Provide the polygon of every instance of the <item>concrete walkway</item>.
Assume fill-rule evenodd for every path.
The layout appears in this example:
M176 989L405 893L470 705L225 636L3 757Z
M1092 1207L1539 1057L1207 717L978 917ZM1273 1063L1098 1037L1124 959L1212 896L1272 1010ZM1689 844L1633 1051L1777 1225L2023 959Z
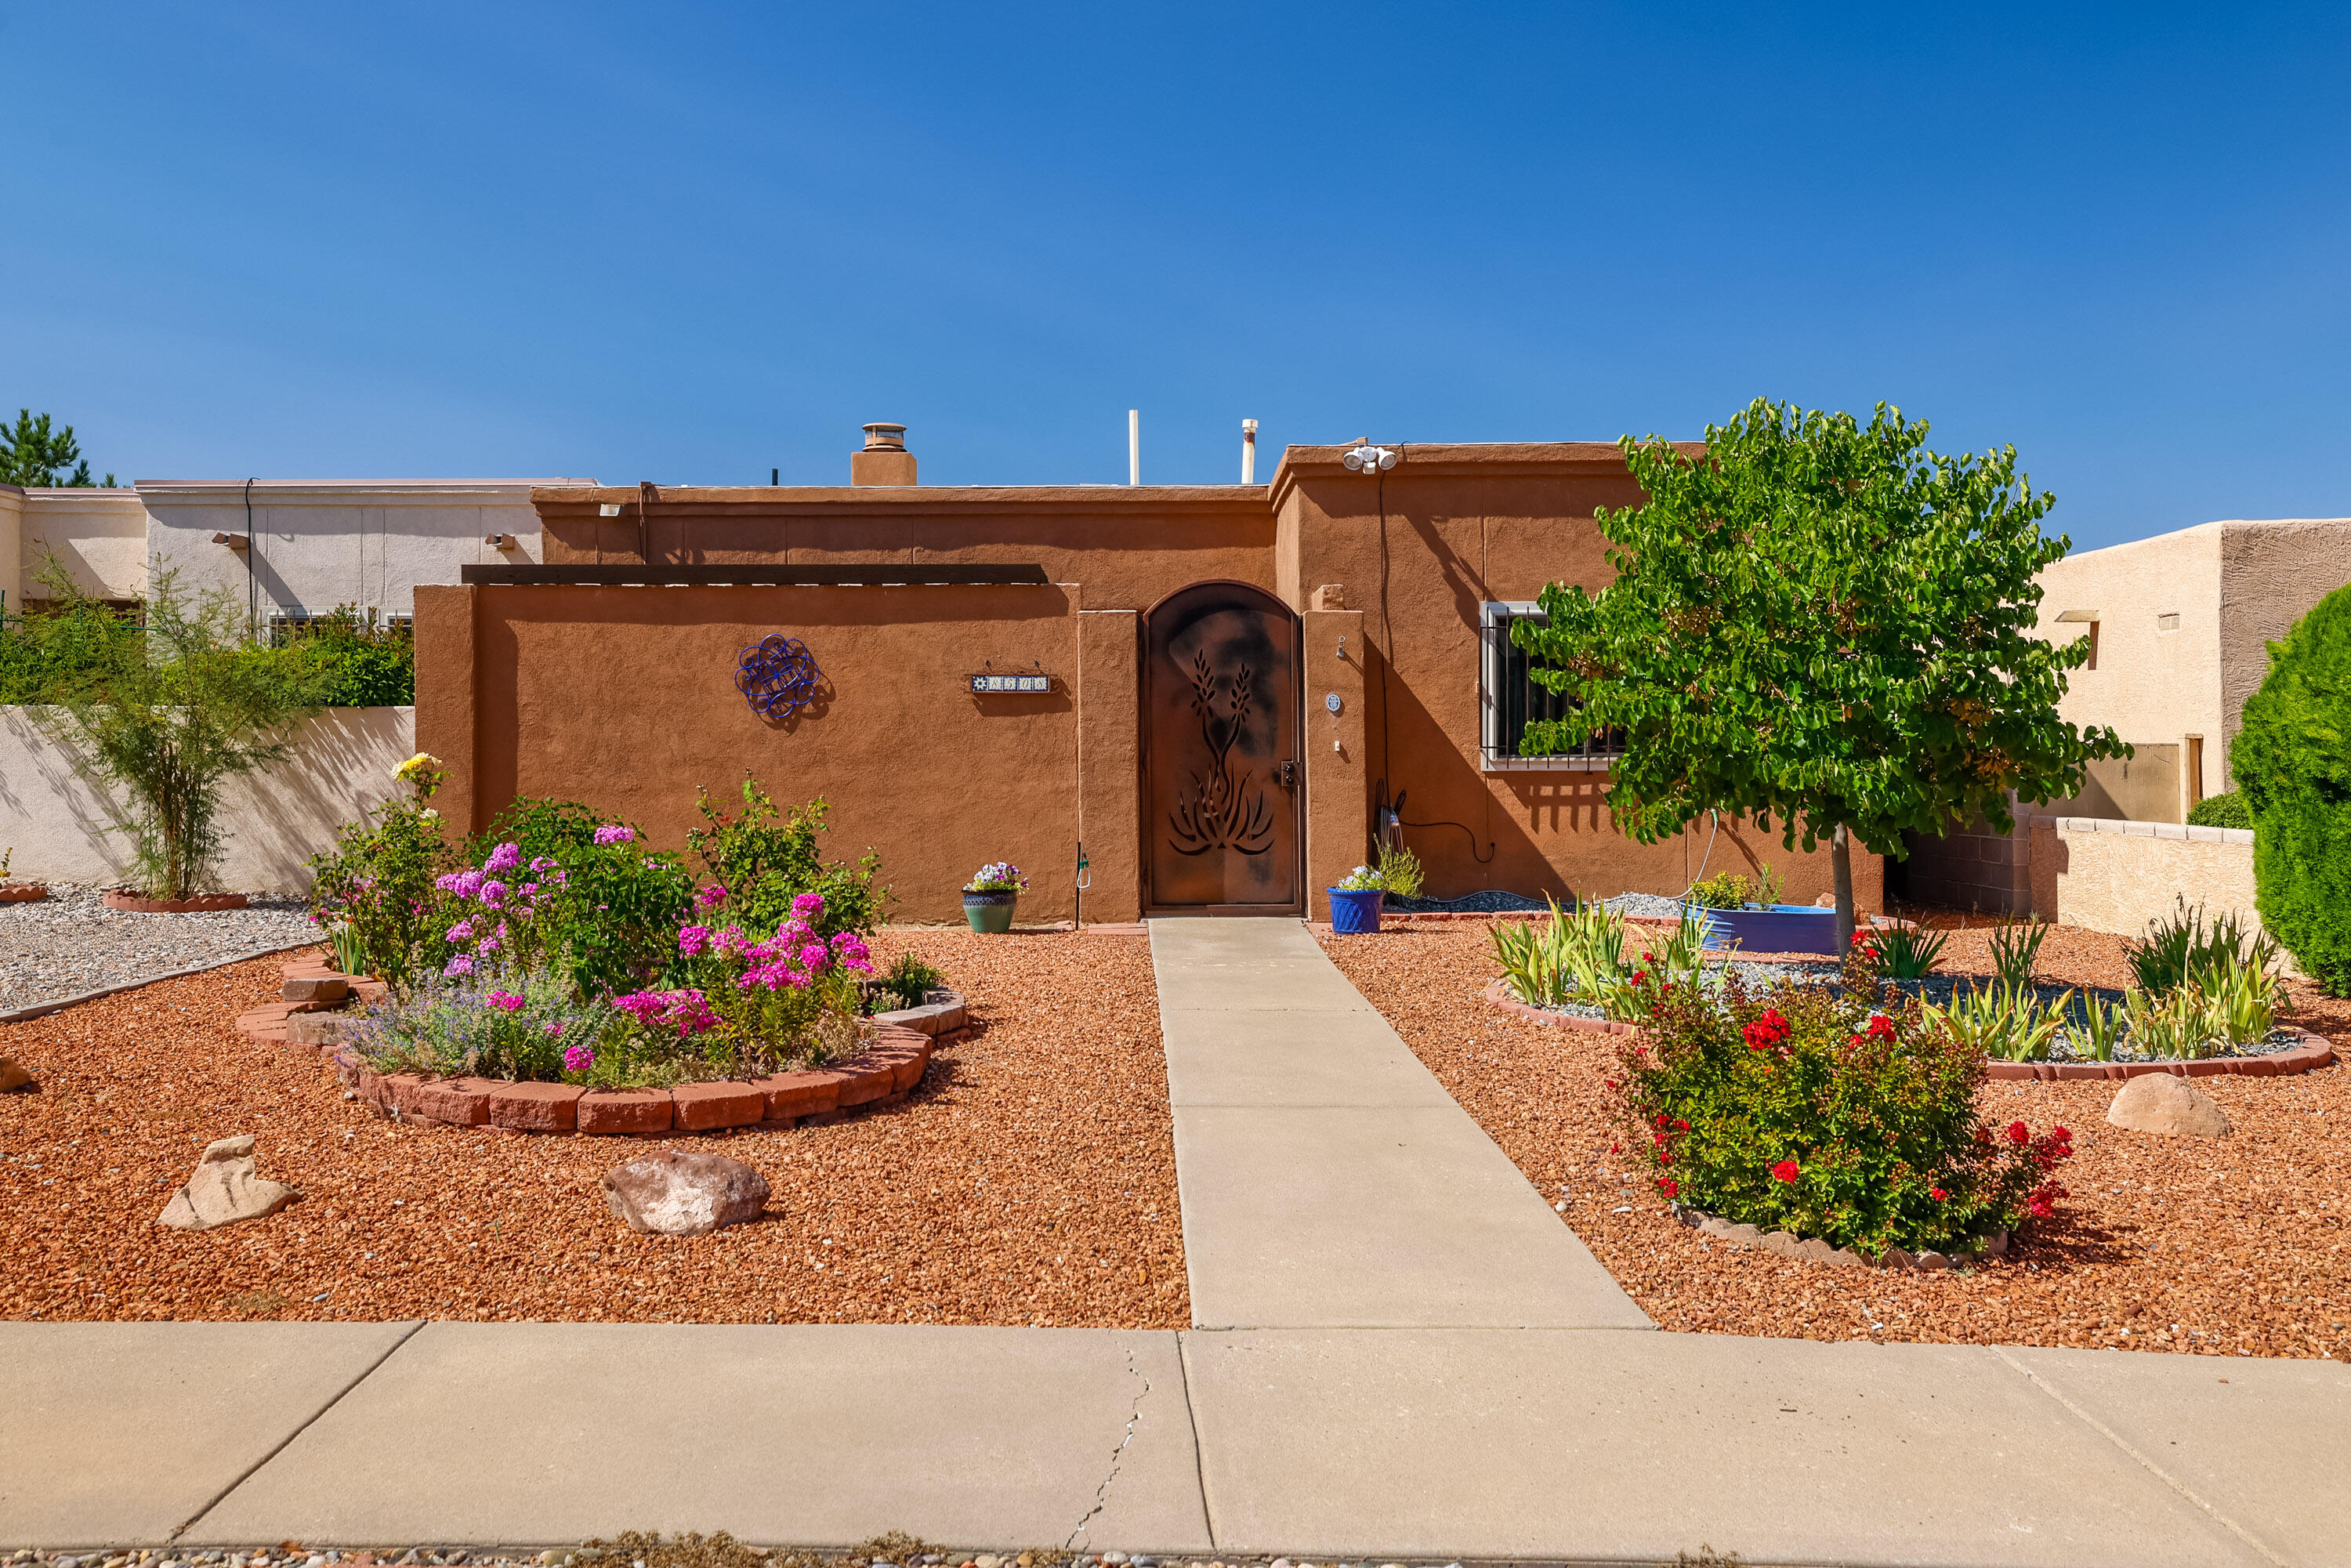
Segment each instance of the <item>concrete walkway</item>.
M1155 923L1196 1314L1208 1327L1181 1333L862 1326L0 1323L0 1545L546 1546L631 1530L726 1530L753 1542L838 1546L899 1528L950 1546L1062 1546L1311 1558L1518 1557L1572 1563L1660 1563L1708 1542L1750 1563L2009 1564L2078 1568L2351 1563L2351 1366L2333 1363L1659 1334L1292 923Z
M1334 967L1297 919L1154 920L1152 943L1168 1072L1194 1324L1206 1328L1454 1327L1650 1329L1647 1319L1500 1151Z

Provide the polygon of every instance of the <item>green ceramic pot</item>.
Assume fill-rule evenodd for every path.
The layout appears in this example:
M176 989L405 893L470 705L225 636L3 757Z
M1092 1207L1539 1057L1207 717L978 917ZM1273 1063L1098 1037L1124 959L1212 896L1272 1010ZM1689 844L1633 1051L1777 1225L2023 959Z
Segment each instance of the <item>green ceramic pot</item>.
M1019 895L1017 892L966 892L962 895L965 911L971 931L983 934L1001 934L1008 932Z

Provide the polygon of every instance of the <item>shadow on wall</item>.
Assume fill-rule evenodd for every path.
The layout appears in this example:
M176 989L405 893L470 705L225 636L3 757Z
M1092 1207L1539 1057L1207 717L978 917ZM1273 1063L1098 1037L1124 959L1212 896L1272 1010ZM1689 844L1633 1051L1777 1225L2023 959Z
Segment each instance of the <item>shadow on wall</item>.
M307 859L333 846L338 828L396 792L392 769L413 752L413 708L330 708L303 724L286 762L227 785L222 815L227 830L219 879L225 887L241 892L300 892L309 885ZM15 846L12 876L110 884L123 881L132 864L129 813L121 800L82 779L68 749L48 740L25 708L0 708L0 846Z
M0 707L0 848L12 849L11 877L114 884L128 876L133 859L131 820L119 800L83 779L74 747L51 740L41 729L42 709L26 706Z

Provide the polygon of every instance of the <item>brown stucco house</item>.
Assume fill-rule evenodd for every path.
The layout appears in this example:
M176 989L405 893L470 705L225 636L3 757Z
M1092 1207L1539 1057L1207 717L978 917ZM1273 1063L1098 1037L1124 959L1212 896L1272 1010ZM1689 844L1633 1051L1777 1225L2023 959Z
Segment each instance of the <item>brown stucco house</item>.
M475 829L517 793L580 799L641 822L658 843L682 847L699 787L721 795L751 772L781 800L829 800L834 853L878 849L903 921L955 921L960 885L983 861L1012 860L1031 877L1022 919L1126 922L1148 913L1290 912L1327 918L1326 887L1364 859L1385 810L1426 867L1429 894L1680 892L1695 871L1777 867L1796 901L1828 891L1828 863L1728 819L1650 847L1623 836L1600 801L1610 758L1602 749L1535 760L1516 756L1519 731L1551 695L1530 685L1506 631L1552 580L1601 586L1610 575L1592 510L1640 498L1618 449L1603 443L1403 445L1393 468L1351 469L1343 446L1290 446L1269 486L923 486L895 426L873 426L847 486L535 488L543 565L465 568L463 585L416 589L418 744L451 766L444 814ZM743 689L788 675L752 653L789 638L806 653L806 684L759 708ZM1856 896L1878 904L1880 862L1857 855Z

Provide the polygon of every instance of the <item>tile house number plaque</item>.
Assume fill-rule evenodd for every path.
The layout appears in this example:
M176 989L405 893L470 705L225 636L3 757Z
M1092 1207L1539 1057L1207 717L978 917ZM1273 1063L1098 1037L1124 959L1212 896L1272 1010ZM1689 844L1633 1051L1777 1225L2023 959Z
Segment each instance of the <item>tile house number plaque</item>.
M1041 674L1001 675L997 674L978 674L970 677L970 688L973 693L1002 693L1041 694L1050 693L1051 677Z

